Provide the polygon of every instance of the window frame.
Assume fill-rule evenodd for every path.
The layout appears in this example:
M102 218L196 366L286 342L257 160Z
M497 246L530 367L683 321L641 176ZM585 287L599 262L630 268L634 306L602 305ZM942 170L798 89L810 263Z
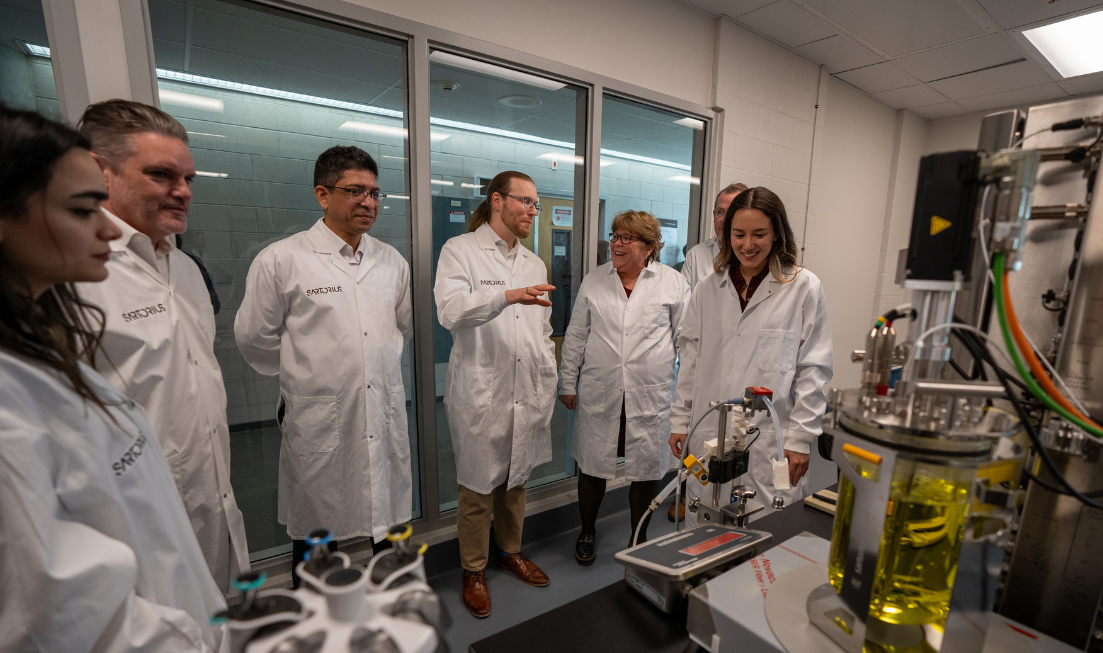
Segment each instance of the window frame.
M412 521L416 537L432 544L456 537L456 510L440 511L437 471L435 388L433 357L433 330L432 263L432 215L430 133L430 51L441 50L581 86L587 93L586 104L578 112L585 115L585 157L588 162L600 161L602 101L605 95L664 109L703 121L705 131L700 173L700 197L691 200L690 223L688 242L697 244L700 234L712 233L711 203L706 201L720 189L720 161L724 132L724 112L620 80L465 35L385 13L343 0L230 0L266 6L405 42L407 55L405 125L408 131L410 160L407 170L411 217L408 224L412 255L414 334L411 350L414 358L416 418L417 422L421 517ZM155 65L147 0L122 0L127 7L138 10L132 19L124 22L127 70L117 70L118 83L130 85L135 100L148 101L149 93L158 107ZM583 277L597 267L600 166L586 165L575 191L583 223ZM56 49L53 63L59 98L89 98L85 76L77 74L83 67L80 42ZM574 502L576 479L570 477L530 490L527 513L533 514ZM73 9L79 0L43 0L49 35L53 38L76 32ZM277 572L289 571L290 553L254 562L256 567ZM622 465L610 489L624 484Z

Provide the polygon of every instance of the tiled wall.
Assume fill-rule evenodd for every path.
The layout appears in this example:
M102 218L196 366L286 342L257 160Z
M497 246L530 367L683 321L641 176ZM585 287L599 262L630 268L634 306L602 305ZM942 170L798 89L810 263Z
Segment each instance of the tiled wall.
M368 114L163 80L159 88L222 101L221 111L162 102L162 107L186 126L197 171L225 174L226 178L197 177L184 248L199 254L211 275L222 304L217 320L216 352L221 363L229 401L228 414L230 425L273 419L278 382L256 374L240 356L233 337L233 322L244 291L248 269L255 255L268 244L311 226L321 215L312 187L313 164L318 154L332 145L357 144L380 163L380 188L391 195L370 234L406 253L407 202L392 196L406 195L403 139L371 133L340 130L345 121L399 126L397 121ZM479 176L490 177L504 170L519 170L533 177L541 193L573 196L573 153L566 152L554 171L549 160L536 158L557 148L456 129L432 127L434 133L448 137L432 141L433 178L453 183L433 190L453 197L472 197L472 189L461 186ZM659 218L678 218L683 243L688 225L689 184L668 180L681 170L611 158L612 164L602 168L601 196L606 199L606 214L629 208L651 211ZM403 370L408 396L412 396L407 355Z
M0 45L0 102L11 108L27 110L35 110L47 117L56 120L61 119L51 64L49 59L33 56L12 48L6 42Z

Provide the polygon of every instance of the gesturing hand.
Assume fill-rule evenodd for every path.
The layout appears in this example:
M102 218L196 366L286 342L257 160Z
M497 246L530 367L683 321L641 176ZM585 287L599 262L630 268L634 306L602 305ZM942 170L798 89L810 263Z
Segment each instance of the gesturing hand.
M508 304L537 305L547 307L551 307L552 303L543 297L545 293L555 290L555 287L549 284L540 284L523 288L505 290L505 296Z

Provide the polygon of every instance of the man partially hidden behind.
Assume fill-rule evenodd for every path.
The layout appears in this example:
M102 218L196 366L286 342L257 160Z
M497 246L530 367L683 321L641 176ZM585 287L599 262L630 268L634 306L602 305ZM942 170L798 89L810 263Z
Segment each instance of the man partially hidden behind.
M102 209L122 231L122 238L112 241L107 281L77 285L82 297L103 309L106 317L102 356L96 356L97 370L146 409L164 451L183 502L210 571L220 590L226 594L231 578L250 569L243 518L230 483L230 447L226 413L227 399L220 367L214 352L215 320L210 296L197 264L175 246L175 235L185 232L192 195L190 185L196 174L184 126L157 108L130 101L112 100L88 106L77 127L92 142L93 155L103 171L109 195Z
M278 517L293 541L293 566L308 552L304 538L313 530L327 527L338 541L361 536L372 537L376 551L390 545L384 538L388 529L411 519L412 481L406 402L401 366L404 343L412 337L411 277L408 263L395 248L367 235L377 219L381 196L376 162L363 150L348 145L328 148L317 160L314 171L314 192L324 214L310 229L268 246L255 258L248 273L246 291L235 320L235 339L246 361L260 374L278 377L281 388L277 419L283 435L280 455Z
M492 612L484 568L488 562L491 516L499 552L494 558L496 565L514 573L521 581L534 586L548 586L549 578L520 551L526 500L526 483L534 467L551 459L550 422L558 379L550 326L551 302L544 296L555 288L547 283L547 269L541 259L517 241L528 236L540 207L533 179L520 172L501 172L489 183L485 199L472 214L468 232L446 242L439 257L434 293L440 323L451 332L454 342L449 361L444 401L456 459L458 487L457 527L463 576L463 603L471 614L482 619Z

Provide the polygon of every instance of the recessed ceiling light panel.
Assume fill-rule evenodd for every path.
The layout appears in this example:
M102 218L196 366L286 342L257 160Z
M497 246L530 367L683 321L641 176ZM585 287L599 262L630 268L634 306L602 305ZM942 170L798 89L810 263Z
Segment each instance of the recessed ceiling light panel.
M1023 36L1027 38L1030 42L1063 77L1069 78L1103 71L1103 22L1103 11L1078 16L1058 22L1023 31Z
M540 106L543 102L538 98L525 95L507 95L498 100L503 105L511 108L524 109L532 109Z

